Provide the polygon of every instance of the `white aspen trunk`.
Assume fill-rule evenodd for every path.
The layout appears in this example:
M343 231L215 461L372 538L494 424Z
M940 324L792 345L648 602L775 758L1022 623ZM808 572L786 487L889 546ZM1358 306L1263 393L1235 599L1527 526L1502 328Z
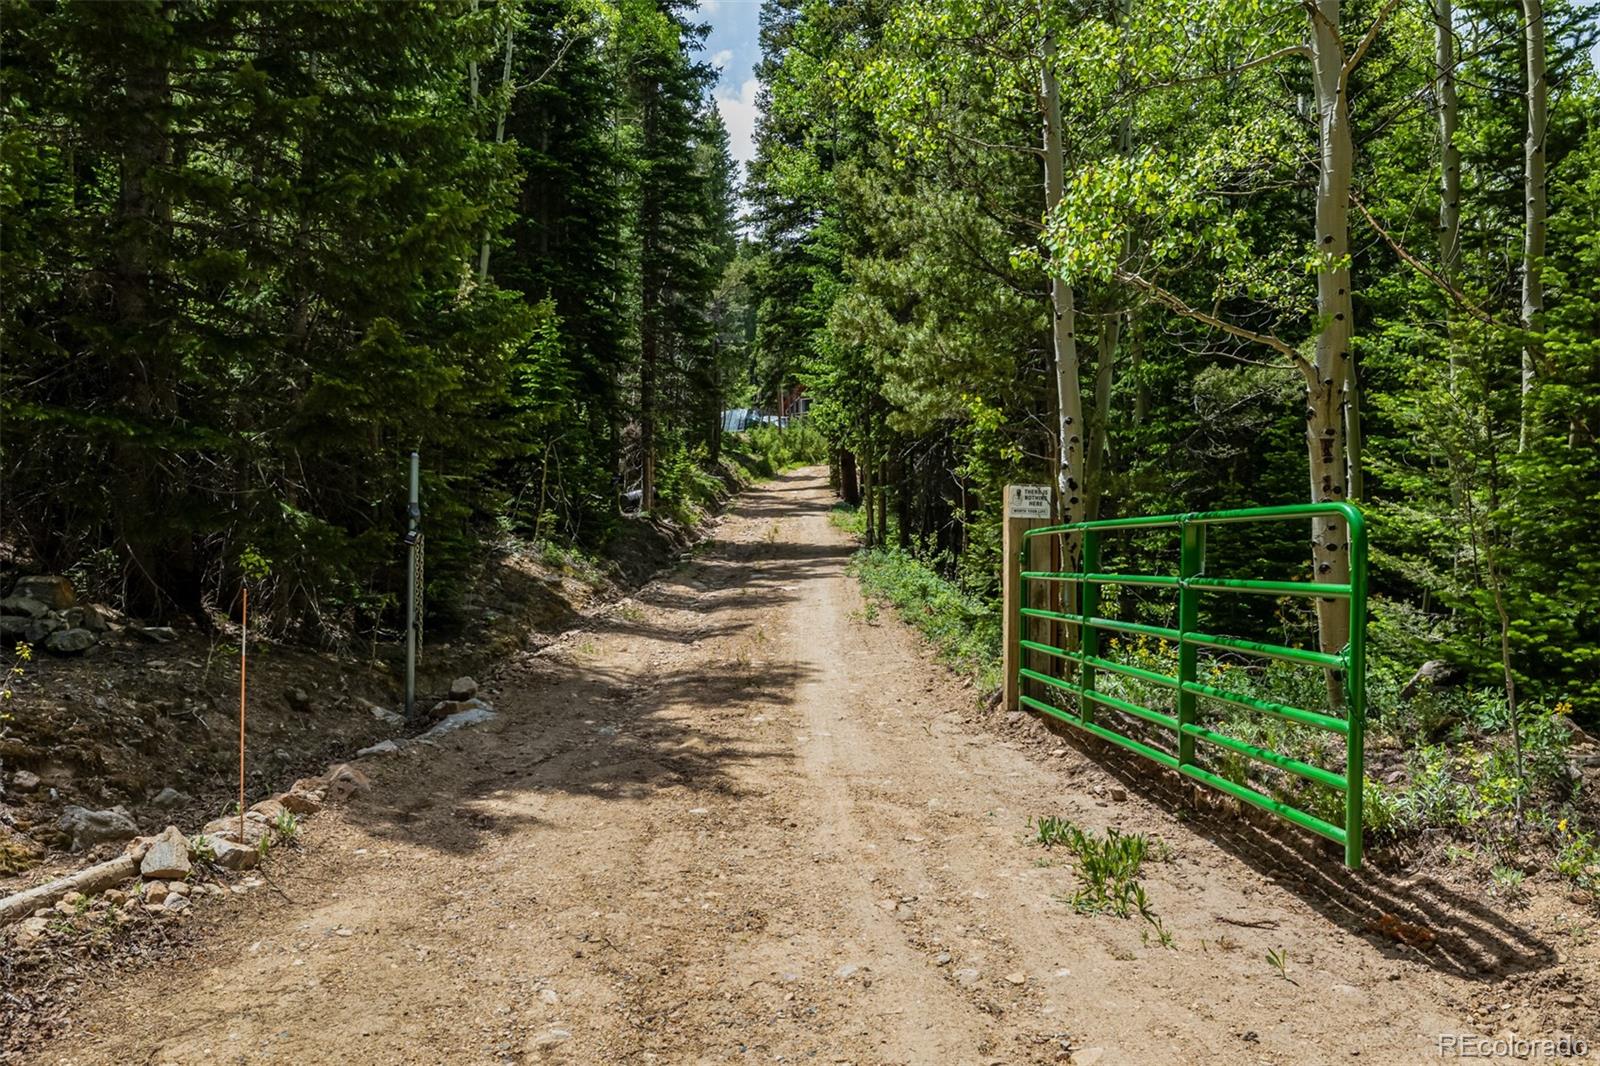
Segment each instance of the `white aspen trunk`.
M1058 404L1058 504L1063 522L1082 522L1085 513L1083 407L1075 331L1075 305L1073 288L1058 277L1050 278L1052 336ZM1054 36L1045 35L1041 68L1041 101L1044 117L1042 136L1045 178L1045 205L1047 213L1055 209L1063 194L1065 157L1058 83L1053 68L1056 52Z
M504 57L502 83L502 100L497 122L495 140L497 146L504 144L506 123L511 101L511 86L514 36L512 26L508 23L506 29L506 41ZM480 246L478 269L478 279L480 284L487 280L490 252L490 234L486 227Z
M1458 108L1454 77L1454 59L1453 0L1434 0L1435 36L1435 72L1434 87L1438 116L1441 151L1440 162L1439 248L1441 277L1453 285L1459 258L1460 228L1460 151L1454 141L1458 120ZM1447 335L1448 381L1451 394L1456 392L1457 368L1454 338Z
M1351 278L1348 260L1348 217L1352 151L1344 72L1345 53L1340 33L1340 0L1316 0L1308 18L1319 122L1320 160L1315 212L1317 250L1324 259L1318 274L1318 312L1324 326L1316 337L1314 359L1307 368L1307 435L1311 498L1317 502L1347 499L1346 406L1354 379L1351 363L1352 317ZM1316 581L1348 584L1350 573L1347 527L1342 519L1320 518L1313 523L1313 560ZM1318 600L1319 641L1322 652L1337 653L1347 640L1350 616L1348 599ZM1329 674L1330 698L1342 700L1342 689Z
M1529 331L1539 328L1543 310L1542 262L1546 241L1546 172L1545 146L1547 123L1548 90L1546 77L1545 30L1541 0L1523 0L1527 109L1527 133L1525 145L1525 225L1522 292L1522 326ZM1535 341L1530 339L1524 344L1521 369L1521 406L1519 450L1527 448L1532 431L1529 406L1536 376L1538 349Z

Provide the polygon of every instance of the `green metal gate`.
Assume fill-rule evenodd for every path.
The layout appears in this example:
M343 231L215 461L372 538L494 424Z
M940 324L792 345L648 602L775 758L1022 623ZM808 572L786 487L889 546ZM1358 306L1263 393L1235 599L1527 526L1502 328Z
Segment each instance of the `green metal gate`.
M1362 857L1363 743L1365 708L1365 625L1367 586L1367 543L1362 512L1347 502L1332 502L1076 523L1028 530L1024 535L1019 564L1022 587L1018 625L1022 648L1077 664L1076 681L1029 668L1024 652L1018 670L1022 703L1344 845L1346 865L1359 867ZM1206 533L1215 524L1341 519L1348 530L1350 581L1342 584L1209 577L1205 571ZM1200 631L1201 596L1233 593L1348 599L1350 622L1344 649L1332 654ZM1293 707L1203 684L1197 675L1201 648L1230 651L1334 671L1344 687L1344 711ZM1343 775L1205 728L1198 722L1198 700L1217 701L1335 733L1345 740ZM1196 763L1196 739L1343 793L1343 827L1240 783L1221 776ZM1177 575L1101 572L1101 536L1109 531L1175 528L1181 540ZM1176 629L1098 616L1100 586L1112 584L1176 589L1178 598ZM1177 646L1177 675L1173 676L1104 658L1100 653L1101 630L1153 637ZM1173 690L1175 714L1129 702L1096 688L1096 671L1107 671ZM1081 536L1081 571L1028 570L1029 542L1035 538ZM1095 705L1105 706L1172 732L1174 755L1095 721ZM1077 589L1078 614L1029 606L1029 581L1058 582ZM1081 635L1077 651L1029 639L1029 619L1068 623ZM1026 694L1026 679L1076 696L1076 712Z

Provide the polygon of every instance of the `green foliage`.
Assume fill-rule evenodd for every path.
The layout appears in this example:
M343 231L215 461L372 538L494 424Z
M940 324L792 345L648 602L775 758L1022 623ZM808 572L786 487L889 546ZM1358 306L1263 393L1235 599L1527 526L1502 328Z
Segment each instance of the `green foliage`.
M1074 909L1085 914L1111 913L1124 919L1136 914L1149 923L1162 947L1174 947L1172 937L1154 911L1138 875L1145 859L1153 855L1165 859L1165 845L1139 834L1125 834L1112 827L1102 836L1083 830L1066 819L1055 816L1040 816L1029 821L1030 828L1034 830L1034 842L1046 848L1063 847L1074 856L1079 886L1071 898Z
M903 617L929 640L944 663L972 677L981 690L987 691L999 684L1000 619L987 601L964 591L912 553L896 548L859 552L851 562L851 571L860 581L865 595L895 606Z
M796 467L825 463L829 454L828 441L809 419L801 419L784 426L757 426L729 437L724 444L725 450L756 477L771 477Z
M721 285L734 256L734 172L725 132L708 98L710 70L693 57L702 35L673 3L501 0L486 4L93 5L7 4L0 24L4 113L0 260L8 296L0 313L8 542L34 566L81 575L85 593L121 598L134 616L190 615L202 624L248 580L262 622L323 640L384 624L406 579L394 536L403 521L408 453L421 451L429 608L447 615L487 541L510 529L600 547L616 523L620 490L651 457L665 457L678 483L701 478L723 400L740 386L726 359L745 351L729 323L738 287ZM657 435L643 453L626 446L642 423Z

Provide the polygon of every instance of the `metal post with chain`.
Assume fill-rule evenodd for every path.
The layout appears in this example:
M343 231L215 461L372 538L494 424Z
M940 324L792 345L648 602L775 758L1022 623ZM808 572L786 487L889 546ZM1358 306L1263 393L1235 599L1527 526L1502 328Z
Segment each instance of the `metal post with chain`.
M420 527L419 480L420 456L414 450L410 456L409 501L407 512L408 528L401 541L407 546L410 581L406 590L406 664L404 712L408 721L415 718L415 680L416 658L422 630L422 609L423 549Z

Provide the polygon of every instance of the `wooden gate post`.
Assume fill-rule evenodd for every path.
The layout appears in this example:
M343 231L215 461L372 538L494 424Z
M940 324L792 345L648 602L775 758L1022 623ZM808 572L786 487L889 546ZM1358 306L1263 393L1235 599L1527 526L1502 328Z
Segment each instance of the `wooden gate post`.
M1046 485L1007 485L1005 491L1005 511L1002 542L1003 671L1002 704L1005 711L1020 710L1020 689L1018 671L1024 661L1020 643L1023 633L1021 609L1022 584L1020 576L1025 532L1049 524L1052 512L1051 486ZM1049 558L1047 538L1040 537L1029 544L1031 559ZM1031 599L1040 600L1040 590L1036 582ZM1041 565L1030 560L1029 566Z

